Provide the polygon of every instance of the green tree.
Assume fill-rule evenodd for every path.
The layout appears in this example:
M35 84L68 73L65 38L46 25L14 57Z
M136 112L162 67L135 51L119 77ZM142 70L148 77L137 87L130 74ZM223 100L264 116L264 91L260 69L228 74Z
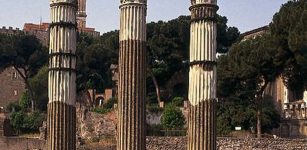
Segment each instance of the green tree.
M101 92L104 89L112 86L112 80L111 75L110 64L117 63L118 55L118 46L115 45L119 43L114 41L119 39L115 37L117 37L118 31L108 33L104 34L101 38L95 39L87 35L81 34L78 39L77 48L77 55L78 59L77 66L77 79L78 91L86 91L93 88Z
M306 75L307 73L307 29L307 0L296 0L294 1L289 1L281 7L278 13L274 15L272 23L270 25L270 29L277 46L278 46L277 57L276 62L283 65L284 69L282 75L287 87L296 93L294 93L296 99L301 99L303 90L306 89L307 81Z
M233 46L229 54L230 60L232 61L231 63L235 69L234 70L239 78L243 84L254 85L254 90L253 92L255 96L257 113L257 133L258 137L261 137L261 127L262 129L261 121L262 105L263 101L264 91L269 83L273 81L277 78L281 72L281 67L275 64L274 59L276 51L276 47L272 43L270 34L265 34L261 36L254 39L248 40L243 41L238 43Z
M29 80L29 82L33 90L33 93L36 104L37 109L40 111L45 111L47 110L48 98L48 66L43 66L38 72L38 73Z
M167 105L164 110L161 118L161 122L165 129L181 129L183 128L185 123L185 119L183 114L181 110L175 106L173 105Z
M30 97L32 105L32 111L34 111L35 107L33 91L31 85L30 87L29 79L35 75L42 65L43 66L47 61L48 54L46 48L42 46L40 42L35 36L29 35L17 34L19 35L0 35L0 71L12 65L19 74L24 81Z
M147 24L147 33L148 65L148 73L151 80L146 80L148 81L147 88L149 93L156 93L157 102L161 101L160 94L160 89L165 88L165 85L176 72L181 71L188 75L188 68L190 35L190 16L181 16L177 18L166 22L160 21L155 23L153 22ZM218 52L222 53L226 53L231 45L237 40L239 36L239 32L237 28L233 27L227 27L227 21L228 21L226 17L218 16L217 28L218 30L217 38L218 46ZM175 95L171 95L166 98L171 97Z
M260 138L262 130L262 114L264 99L264 91L269 83L275 80L277 76L279 76L282 71L282 67L274 62L275 59L276 47L269 34L265 34L254 39L249 39L235 43L231 48L228 55L221 57L218 61L218 93L219 97L233 107L235 107L231 124L244 126L247 129L253 121L253 115L256 115L257 129L257 134ZM271 112L275 112L274 107L270 108Z

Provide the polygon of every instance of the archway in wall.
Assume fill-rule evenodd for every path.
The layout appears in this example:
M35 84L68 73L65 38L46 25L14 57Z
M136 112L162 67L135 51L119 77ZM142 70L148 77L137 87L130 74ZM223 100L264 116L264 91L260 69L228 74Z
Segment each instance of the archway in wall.
M95 100L95 106L97 107L101 107L103 104L105 100L104 97L99 96L99 98L98 96Z

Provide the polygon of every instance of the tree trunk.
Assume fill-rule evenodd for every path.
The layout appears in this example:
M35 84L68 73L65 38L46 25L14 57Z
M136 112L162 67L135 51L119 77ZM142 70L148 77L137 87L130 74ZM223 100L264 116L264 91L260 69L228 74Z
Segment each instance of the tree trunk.
M26 82L26 86L29 93L29 97L31 102L31 111L34 112L35 110L35 106L34 95L31 87L28 81L28 79L24 82Z
M262 136L262 132L261 134L262 130L262 126L261 128L262 125L261 120L261 110L260 109L262 108L258 108L257 113L257 138L261 138Z
M18 67L14 66L15 70L17 70L17 71L24 81L26 86L26 90L29 92L29 96L31 103L31 111L34 112L35 110L35 106L34 95L31 87L28 80L29 78L27 74L27 72L25 68L23 68L24 72L23 74L22 71L19 70Z
M256 101L257 106L256 109L257 107L257 112L256 116L257 120L257 138L261 138L262 136L262 124L261 120L262 114L262 102L264 98L264 92L268 84L267 80L266 82L265 80L263 86L261 86L260 90L257 92L256 97L257 103Z
M161 101L160 90L158 83L155 76L154 76L152 71L150 69L150 74L155 87L156 93L158 103L159 105Z
M95 108L96 107L95 94L95 89L93 87L92 92L92 107Z

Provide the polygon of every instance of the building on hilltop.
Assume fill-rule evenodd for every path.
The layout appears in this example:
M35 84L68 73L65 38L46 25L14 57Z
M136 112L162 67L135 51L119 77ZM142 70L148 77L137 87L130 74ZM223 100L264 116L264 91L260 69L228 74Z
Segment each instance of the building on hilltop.
M22 33L22 32L19 28L13 29L13 27L6 28L4 25L1 29L0 27L0 34L13 35Z
M100 36L100 32L96 31L95 28L87 27L86 24L86 16L87 18L86 11L86 0L78 0L78 10L76 15L78 32L81 33L87 34L96 38L97 38ZM40 39L44 46L48 46L49 44L49 29L50 23L43 23L37 24L29 23L25 23L24 26L23 31L27 34L35 35L38 39Z
M298 95L294 94L297 92L291 90L287 88L283 81L282 76L278 76L273 82L269 83L265 90L265 94L273 98L276 110L279 112L282 120L279 128L274 130L274 134L278 135L282 137L307 137L307 111L306 107L307 99L307 91L304 92ZM264 26L259 28L246 32L242 34L242 41L249 39L253 39L266 33L269 33L269 26Z
M95 28L91 28L86 26L86 20L87 16L86 11L86 0L78 0L78 7L77 16L76 14L77 19L78 31L81 33L85 33L90 35L94 37L99 37L100 35L100 33L96 31L95 32Z
M49 25L51 24L47 23L36 24L30 23L25 23L23 28L23 32L25 32L27 34L36 36L41 42L44 46L48 47L49 43Z
M257 37L258 36L260 36L264 34L269 32L269 26L267 25L268 26L259 27L261 28L254 29L250 31L248 31L240 35L243 37L243 41L247 39L253 39Z

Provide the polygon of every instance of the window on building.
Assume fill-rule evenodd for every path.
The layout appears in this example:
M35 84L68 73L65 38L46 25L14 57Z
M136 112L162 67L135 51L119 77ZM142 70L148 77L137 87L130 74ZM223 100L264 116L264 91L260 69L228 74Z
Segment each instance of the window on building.
M18 73L17 72L13 72L12 79L18 79Z
M14 90L14 96L17 96L18 94L17 90Z

